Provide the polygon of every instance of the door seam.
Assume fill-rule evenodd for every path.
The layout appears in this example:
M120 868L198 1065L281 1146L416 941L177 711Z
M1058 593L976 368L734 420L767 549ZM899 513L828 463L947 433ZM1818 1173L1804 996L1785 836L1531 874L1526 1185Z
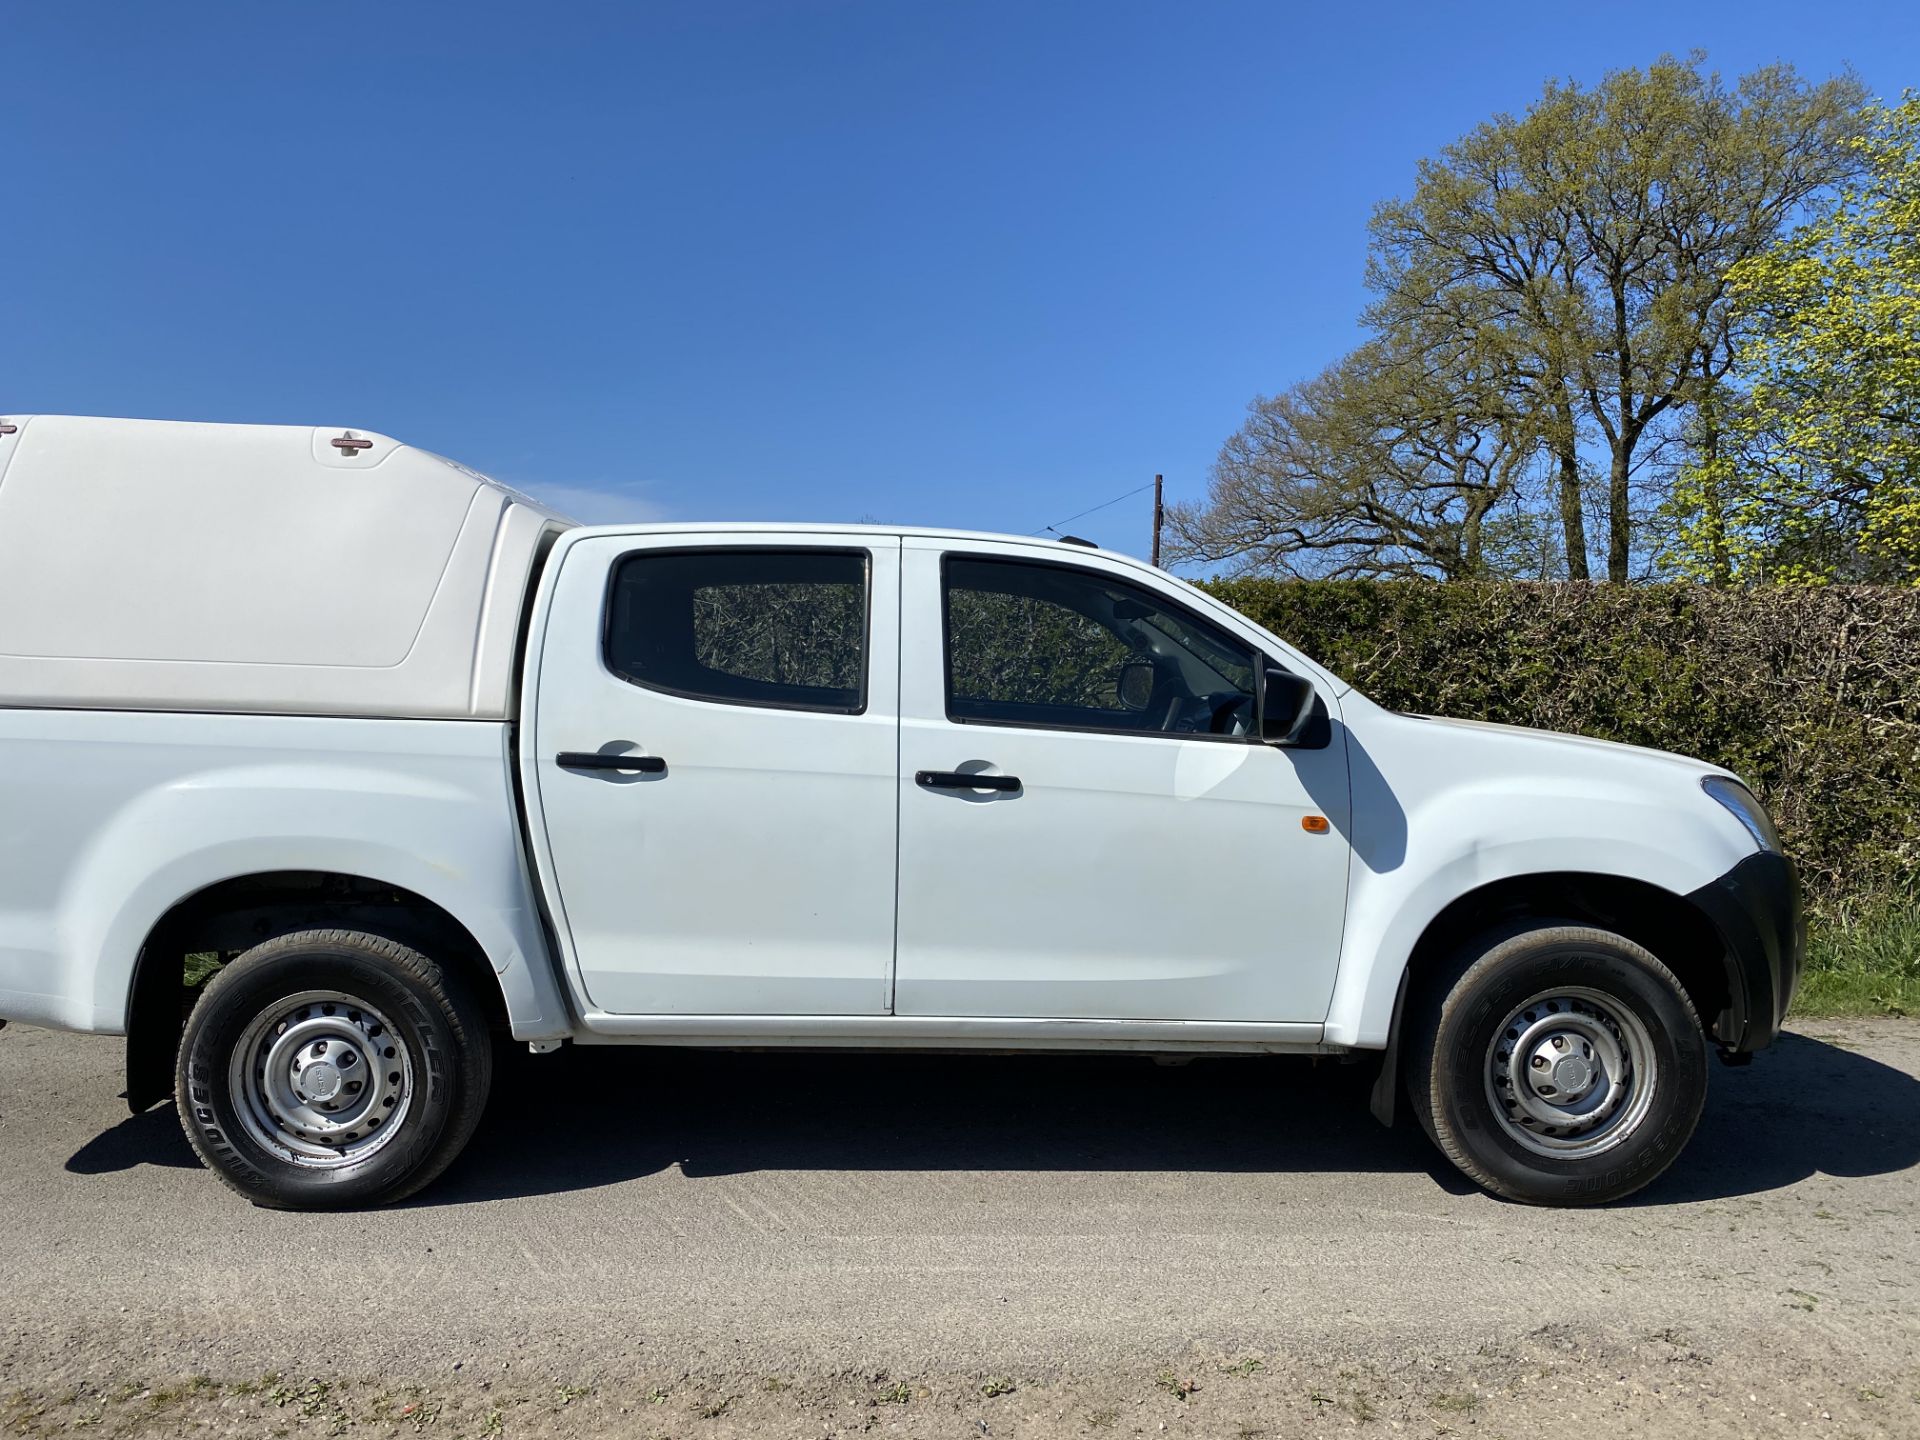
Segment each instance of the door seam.
M895 595L896 607L895 680L895 842L893 902L893 941L887 980L885 1014L891 1016L896 1013L900 926L902 832L904 820L902 795L904 708L904 596L906 575L904 538L896 536Z

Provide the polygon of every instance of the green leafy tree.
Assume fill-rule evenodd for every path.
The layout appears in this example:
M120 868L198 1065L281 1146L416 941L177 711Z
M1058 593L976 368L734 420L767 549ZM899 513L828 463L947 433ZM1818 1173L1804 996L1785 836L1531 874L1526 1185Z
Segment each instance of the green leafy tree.
M1727 403L1720 439L1683 472L1673 502L1682 523L1674 558L1677 568L1696 577L1818 584L1841 580L1920 585L1920 95L1909 95L1897 108L1875 107L1868 128L1851 142L1864 177L1844 190L1830 210L1774 246L1731 267L1728 288L1744 332L1735 354L1747 388Z
M1809 85L1788 65L1765 67L1728 86L1696 56L1608 74L1594 88L1552 82L1524 116L1497 116L1420 166L1412 196L1380 206L1373 219L1369 281L1378 298L1366 317L1376 333L1444 327L1481 332L1484 353L1501 357L1518 421L1550 454L1568 577L1588 577L1588 453L1597 454L1607 578L1622 582L1633 575L1637 526L1652 507L1642 495L1658 471L1649 458L1694 409L1717 394L1733 360L1728 272L1771 246L1812 198L1847 177L1858 159L1849 142L1864 93L1850 76Z

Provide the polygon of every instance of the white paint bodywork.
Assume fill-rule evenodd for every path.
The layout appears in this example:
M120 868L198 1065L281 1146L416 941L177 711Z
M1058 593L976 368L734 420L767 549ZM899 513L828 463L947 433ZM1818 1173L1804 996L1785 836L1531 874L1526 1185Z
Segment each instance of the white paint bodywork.
M0 695L8 704L56 707L508 719L515 694L513 660L527 581L539 555L567 523L547 508L465 467L368 431L24 415L0 439Z
M1201 591L1128 557L1017 537L894 529L735 525L578 530L561 539L535 603L527 685L543 696L555 683L610 698L599 728L538 729L519 757L528 796L587 783L552 766L552 752L619 741L647 748L614 722L641 712L599 662L597 604L617 556L651 545L901 545L898 629L886 623L885 566L876 569L873 706L886 706L889 644L899 644L899 884L891 1014L876 1014L867 999L873 971L828 970L818 978L858 996L832 1013L763 1007L736 997L744 961L730 955L704 977L678 969L679 1011L642 1013L594 1003L555 864L555 823L536 814L530 832L542 889L555 908L562 959L583 1010L581 1039L689 1044L1124 1045L1158 1049L1347 1049L1385 1045L1400 976L1424 928L1451 902L1476 887L1520 875L1571 872L1632 878L1680 895L1722 874L1754 849L1742 826L1700 791L1699 778L1719 771L1696 760L1578 737L1404 716L1380 709L1287 644ZM1333 715L1333 745L1318 753L1206 741L996 730L969 751L942 712L933 559L946 553L1025 555L1117 574L1166 593L1312 679ZM952 768L971 759L1008 773L1051 763L1054 775L1022 774L1037 796L1054 787L1083 809L1079 824L1020 826L976 843L913 818L946 800L915 789L916 768ZM713 878L711 862L674 871L676 925L699 912L717 934L736 924L750 949L779 945L808 888L780 874L766 892ZM805 843L857 888L845 849L886 828L884 817L821 800ZM1173 882L1149 888L1146 875L1065 864L1060 849L1078 833L1083 844L1152 854ZM754 973L810 974L804 926L791 954L750 961ZM1120 779L1135 762L1099 758L1108 748L1154 752L1155 785ZM635 898L630 956L622 965L644 965L646 906ZM1263 813L1268 824L1239 831L1221 825L1218 810ZM1335 826L1325 838L1299 831L1309 799ZM1101 917L1140 912L1149 947ZM1013 894L971 883L986 873L1030 880ZM1204 800L1256 773L1261 778L1224 807ZM989 799L968 806L970 820L1018 811ZM597 884L612 894L622 860L604 857ZM731 994L730 1010L704 1009L700 997ZM1340 856L1303 883L1299 872L1328 854ZM765 757L741 754L732 763L751 773ZM791 726L846 718L800 715ZM791 813L771 822L790 835Z
M220 881L276 871L321 870L383 882L427 896L468 928L494 964L519 1038L563 1037L572 1028L547 949L519 840L511 782L508 727L503 723L0 708L0 1015L81 1031L124 1032L134 964L150 931L175 904Z
M516 1037L618 1043L1336 1049L1384 1046L1401 973L1423 931L1452 900L1493 881L1558 871L1624 877L1682 895L1722 875L1755 848L1745 829L1698 786L1713 767L1675 756L1570 737L1390 714L1212 597L1128 557L1036 540L883 527L755 526L577 528L461 469L382 440L369 473L434 493L434 535L356 551L353 536L381 528L369 492L356 525L301 529L309 502L199 517L212 539L174 532L203 563L271 542L290 554L270 566L312 603L219 590L188 566L185 598L164 599L168 570L129 542L114 553L165 613L119 624L140 598L105 591L89 628L78 616L93 510L59 525L48 456L20 446L61 435L45 416L0 439L0 553L29 568L0 572L0 1016L81 1030L123 1031L139 948L169 909L221 880L293 869L354 875L420 894L465 926L493 962ZM1233 740L955 725L945 717L937 567L947 552L1036 558L1096 570L1160 592L1313 681L1333 725L1326 749L1298 751ZM854 716L716 704L635 688L605 670L601 613L612 565L636 548L766 544L864 549L872 582L866 709ZM186 452L280 455L291 482L335 481L321 430L226 436L226 426L87 431L89 463L129 465L162 439ZM1021 774L1023 794L987 799L917 789L914 770L971 767ZM660 755L670 768L659 778L560 771L556 752L610 748ZM403 570L376 607L351 594L360 554ZM133 493L125 474L98 472L90 506ZM525 675L516 679L511 638L530 602ZM277 667L267 651L280 624L299 654ZM1305 833L1306 815L1326 816L1330 834Z
M1530 875L1569 873L1631 878L1681 896L1721 876L1756 849L1745 829L1699 788L1702 776L1728 773L1687 757L1602 741L1522 728L1403 715L1385 710L1355 693L1343 701L1343 725L1354 805L1353 862L1341 965L1326 1017L1325 1040L1356 1048L1380 1048L1387 1040L1399 977L1427 925L1454 899L1495 881Z
M667 534L570 536L553 559L555 583L536 616L521 759L543 879L583 1009L615 1015L884 1015L893 961L899 542L896 536L818 534L813 542L867 553L875 603L870 617L868 702L860 715L802 712L691 699L630 684L610 672L602 659L602 614L611 568L628 553L730 543L724 534L678 531ZM554 763L559 752L605 750L657 756L669 767L660 775L568 771Z
M1340 951L1349 856L1340 834L1308 834L1302 817L1325 814L1340 833L1348 827L1347 765L1342 748L1288 750L1207 735L1115 734L956 723L946 714L940 571L943 556L1059 560L1051 545L914 536L906 541L901 630L927 639L902 654L899 906L894 1009L899 1016L983 1016L1151 1021L1319 1022L1324 1016ZM1020 792L982 795L922 789L913 778L919 770L976 770L1020 777ZM1075 559L1075 565L1137 583L1137 566L1098 555Z

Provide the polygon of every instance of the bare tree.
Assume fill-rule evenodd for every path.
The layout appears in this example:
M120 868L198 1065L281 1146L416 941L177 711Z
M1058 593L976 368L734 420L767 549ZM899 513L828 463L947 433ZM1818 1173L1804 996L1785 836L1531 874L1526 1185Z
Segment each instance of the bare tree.
M1515 502L1538 443L1516 421L1496 381L1500 373L1464 351L1445 356L1402 335L1398 349L1380 341L1360 348L1313 380L1251 404L1247 421L1219 452L1205 503L1174 506L1168 513L1170 559L1297 575L1459 578L1506 571L1516 550L1524 551Z

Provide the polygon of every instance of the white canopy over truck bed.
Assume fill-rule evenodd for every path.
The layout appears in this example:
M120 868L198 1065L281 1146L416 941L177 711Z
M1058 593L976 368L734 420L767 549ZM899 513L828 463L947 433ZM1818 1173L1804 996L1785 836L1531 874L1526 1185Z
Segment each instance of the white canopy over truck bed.
M515 645L530 577L553 539L572 523L476 471L376 434L335 429L42 416L0 418L0 706L502 719L512 712Z

